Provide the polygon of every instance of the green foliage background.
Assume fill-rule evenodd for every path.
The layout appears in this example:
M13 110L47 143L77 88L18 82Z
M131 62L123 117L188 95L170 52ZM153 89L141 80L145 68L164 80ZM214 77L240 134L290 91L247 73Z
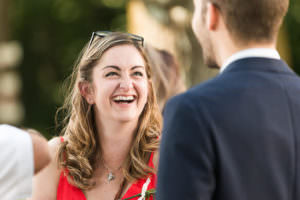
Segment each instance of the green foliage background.
M54 127L54 116L57 109L62 104L64 96L61 90L62 83L70 73L77 56L93 31L100 30L126 31L126 0L87 0L83 1L75 0L14 0L10 8L10 13L12 21L12 39L17 40L21 43L24 51L24 58L19 68L23 83L22 94L22 100L24 104L26 113L25 114L24 126L36 128L49 138L57 133ZM290 10L286 18L285 23L288 35L288 39L291 50L292 64L293 69L299 74L300 72L300 1L294 0L290 2Z
M293 70L299 74L300 74L300 1L292 0L290 2L290 6L289 11L285 19L285 24L287 29L288 39L291 50L292 66Z
M25 115L24 126L36 128L43 133L49 138L53 135L57 134L54 128L54 116L58 107L61 106L64 98L61 88L63 82L72 70L73 64L84 45L89 39L93 31L100 30L111 30L126 31L126 2L122 0L87 0L83 1L75 0L16 0L12 6L13 30L13 38L21 43L24 53L24 58L19 68L23 83L22 94L22 98L25 108Z

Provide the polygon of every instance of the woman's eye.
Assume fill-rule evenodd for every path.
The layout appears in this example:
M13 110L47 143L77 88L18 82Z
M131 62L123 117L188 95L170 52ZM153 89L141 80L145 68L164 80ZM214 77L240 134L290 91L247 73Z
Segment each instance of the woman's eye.
M110 72L106 74L105 77L113 76L117 76L119 74L115 72Z
M141 76L142 78L143 74L144 73L137 71L132 74L135 76Z

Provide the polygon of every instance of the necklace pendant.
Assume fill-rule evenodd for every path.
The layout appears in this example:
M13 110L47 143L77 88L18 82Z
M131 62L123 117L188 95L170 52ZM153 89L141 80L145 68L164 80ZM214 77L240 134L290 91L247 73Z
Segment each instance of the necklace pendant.
M115 179L115 177L113 173L111 172L109 172L107 178L108 182L109 182Z

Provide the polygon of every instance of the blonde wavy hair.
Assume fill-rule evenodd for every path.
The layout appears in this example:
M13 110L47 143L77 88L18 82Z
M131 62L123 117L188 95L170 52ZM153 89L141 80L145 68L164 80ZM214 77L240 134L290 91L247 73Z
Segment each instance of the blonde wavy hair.
M67 139L60 144L57 157L58 165L64 169L67 169L68 179L73 185L81 189L86 190L92 188L95 184L91 180L97 162L101 157L101 151L94 118L93 106L89 105L80 93L78 86L78 82L87 81L92 82L92 72L97 63L105 51L115 46L127 44L132 45L137 49L145 60L146 68L146 73L149 81L149 93L147 98L147 102L139 118L136 131L129 154L126 159L123 169L123 173L126 181L132 181L146 176L150 173L155 173L155 169L149 168L148 163L151 153L158 150L159 146L159 139L161 131L162 116L156 101L155 92L152 85L151 76L151 70L143 46L137 41L133 39L126 33L121 33L115 32L103 37L95 37L89 48L86 46L82 51L74 67L73 73L71 74L68 95L65 100L64 104L58 111L56 115L56 121L62 116L63 120L59 124L63 127L61 134Z

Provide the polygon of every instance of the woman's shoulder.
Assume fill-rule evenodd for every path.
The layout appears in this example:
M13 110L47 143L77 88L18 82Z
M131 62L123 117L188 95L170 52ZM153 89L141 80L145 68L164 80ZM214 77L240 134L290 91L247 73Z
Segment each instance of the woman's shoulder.
M58 136L54 137L50 140L48 142L49 147L52 159L52 162L56 162L56 166L59 170L60 168L59 163L59 159L58 159L61 153L63 153L60 149L61 145L65 142L67 141L67 137L65 136Z
M48 141L48 144L50 148L53 148L53 150L57 149L62 142L67 141L67 137L65 136L58 136L54 137Z
M61 140L60 137L54 137L48 141L49 148L50 148L52 152L55 150L57 150L60 144L61 144Z
M59 137L55 137L48 141L48 145L50 150L51 160L50 164L44 169L40 172L34 177L33 186L34 187L33 192L33 200L37 199L56 199L56 193L60 175L61 170L58 164L57 159L58 152L61 141ZM45 181L47 181L47 187L44 186Z
M56 161L57 159L59 148L62 142L61 139L61 137L54 137L48 141L48 144L52 160L52 162Z

